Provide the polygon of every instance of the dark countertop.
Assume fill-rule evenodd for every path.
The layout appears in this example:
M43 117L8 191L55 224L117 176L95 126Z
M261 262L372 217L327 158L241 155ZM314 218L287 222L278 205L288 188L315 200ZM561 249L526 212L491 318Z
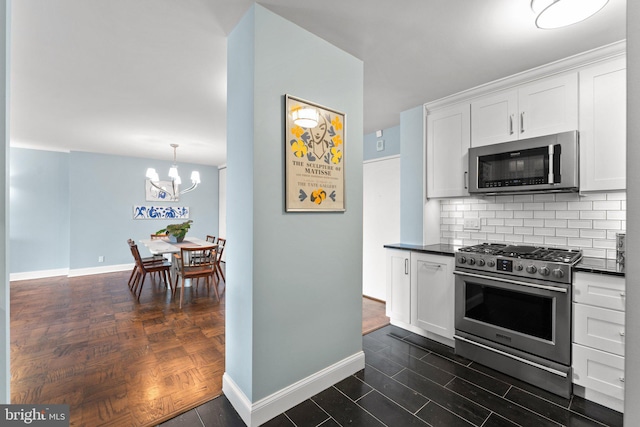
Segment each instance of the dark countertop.
M574 271L586 272L590 273L611 275L625 277L625 271L624 266L619 265L615 260L598 258L583 257L581 261L574 266ZM400 243L384 244L384 248L407 250L453 257L460 246L456 246L448 244L441 244L421 245Z
M574 271L586 272L591 273L611 275L625 277L625 270L624 266L617 263L616 260L599 258L583 257L581 261L574 266Z
M455 256L455 251L461 246L456 246L448 244L441 244L421 245L398 243L392 244L385 244L384 248L407 250L428 253L438 255L448 256L453 257Z

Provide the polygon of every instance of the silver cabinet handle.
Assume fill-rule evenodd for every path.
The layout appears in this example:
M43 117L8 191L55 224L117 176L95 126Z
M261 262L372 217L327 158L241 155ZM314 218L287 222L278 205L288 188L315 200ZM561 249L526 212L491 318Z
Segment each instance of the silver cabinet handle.
M513 127L513 119L514 117L512 113L509 117L509 134L512 135L513 135L514 132Z
M523 133L525 132L524 123L524 112L521 112L520 117L520 132Z
M423 266L438 269L442 267L442 266L443 265L439 264L427 262L422 261L422 263L421 263Z
M620 296L624 298L626 296L625 293L626 292L620 292Z
M405 274L409 274L408 269L408 259L405 259Z
M621 335L619 336L624 337L625 336L625 332L623 331L622 331L618 333Z
M624 377L620 377L619 380L619 381L624 383L625 382L625 378Z
M467 189L468 189L468 171L466 171L465 170L463 179L464 181L464 188Z

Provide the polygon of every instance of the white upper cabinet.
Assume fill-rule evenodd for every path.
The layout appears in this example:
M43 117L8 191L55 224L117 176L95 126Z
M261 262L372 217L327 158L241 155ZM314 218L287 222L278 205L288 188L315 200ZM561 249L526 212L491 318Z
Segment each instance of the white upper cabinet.
M431 112L427 115L427 198L450 197L456 197L468 195L468 150L470 146L470 103L464 103Z
M574 130L578 129L578 78L576 72L558 76L546 78L508 90L495 93L474 100L471 105L471 118L472 122L471 145L475 147Z
M471 105L472 127L472 146L476 147L488 145L495 143L507 142L518 139L518 96L516 90L509 90L486 96L476 100Z
M581 158L580 185L582 191L622 190L626 188L626 65L625 57L620 57L613 60L597 64L580 70L580 154Z

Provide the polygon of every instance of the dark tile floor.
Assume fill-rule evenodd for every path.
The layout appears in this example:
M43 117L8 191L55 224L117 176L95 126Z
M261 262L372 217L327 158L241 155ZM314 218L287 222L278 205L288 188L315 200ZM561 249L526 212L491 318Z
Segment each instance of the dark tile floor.
M452 349L394 326L388 326L363 336L366 366L364 370L353 375L266 423L264 427L284 427L385 426L392 427L425 426L537 427L544 426L622 426L622 414L575 396L570 399L564 399L455 355ZM164 423L162 427L185 426L226 427L245 426L227 399L222 396Z

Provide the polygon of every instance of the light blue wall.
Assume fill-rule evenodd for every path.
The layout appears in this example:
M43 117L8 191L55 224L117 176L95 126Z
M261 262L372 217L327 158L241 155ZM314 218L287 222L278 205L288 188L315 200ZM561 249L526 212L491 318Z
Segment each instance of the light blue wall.
M400 154L400 125L386 129L382 129L383 133L382 137L376 137L376 132L364 135L363 156L364 161L398 155ZM381 151L377 151L377 140L384 140L384 149Z
M229 37L228 128L228 153L229 192L246 191L252 195L228 199L228 233L230 243L227 261L228 274L227 313L227 373L239 386L252 403L359 352L361 348L362 246L363 64L357 59L258 5L255 5ZM346 116L345 157L346 213L284 213L284 94L290 94L344 112ZM251 303L251 324L239 323L237 312L241 303ZM234 184L240 170L246 171L253 181ZM244 223L231 219L245 209ZM238 286L250 297L231 291ZM248 338L241 340L233 334L244 334ZM244 126L253 126L253 134L249 129L240 130ZM242 71L253 64L253 72ZM254 270L252 276L240 270Z
M423 144L424 136L424 106L419 106L401 113L401 123L400 127L401 143L401 224L400 236L402 243L411 244L423 244L423 191L425 184L423 170L425 159Z
M145 238L167 225L182 220L133 220L133 206L149 204L180 206L188 206L193 224L188 234L203 238L208 234L218 234L218 172L216 167L182 163L178 164L181 175L187 177L193 169L201 173L202 183L195 191L181 196L180 202L145 202L145 173L147 167L155 167L162 177L169 169L172 162L128 157L79 152L63 153L24 149L11 149L11 273L69 268L70 270L132 263L131 254L126 244L128 237L137 240ZM46 256L33 258L32 252L36 245ZM105 256L103 263L98 262L98 256ZM141 245L141 252L146 255L146 249Z
M253 261L254 206L253 202L254 162L253 148L254 130L254 45L255 41L254 18L255 8L251 8L228 37L227 78L227 194L234 197L227 197L227 231L228 243L225 248L226 258L226 280L234 286L227 286L226 291L225 347L226 351L225 369L248 398L252 396L253 384L253 305L254 299L253 284L254 276ZM238 259L242 262L234 263L232 259ZM281 245L274 245L273 252ZM271 191L276 197L279 191Z
M70 220L69 201L69 153L10 148L10 216L11 220L10 235L10 273L40 270L68 269L69 263ZM31 256L35 248L44 255L39 257Z

